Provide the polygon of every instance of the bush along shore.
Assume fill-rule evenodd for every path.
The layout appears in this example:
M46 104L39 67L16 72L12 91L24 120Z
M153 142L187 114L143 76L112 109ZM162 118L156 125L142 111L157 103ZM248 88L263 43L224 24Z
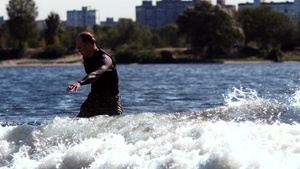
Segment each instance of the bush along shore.
M152 50L130 51L114 52L109 49L105 50L113 56L117 63L126 64L130 64L135 63L139 64L154 63L242 63L247 62L245 63L269 62L273 62L300 61L300 50L296 49L292 51L279 52L275 51L265 51L252 49L244 50L240 50L236 49L229 52L214 56L210 58L197 56L187 48L159 48ZM16 50L0 50L0 65L5 66L14 66L37 65L77 65L82 64L82 59L80 54L75 50L69 51L62 49L51 51L56 48L54 46L52 50L48 49L34 49L30 48L25 50L21 56L20 51Z

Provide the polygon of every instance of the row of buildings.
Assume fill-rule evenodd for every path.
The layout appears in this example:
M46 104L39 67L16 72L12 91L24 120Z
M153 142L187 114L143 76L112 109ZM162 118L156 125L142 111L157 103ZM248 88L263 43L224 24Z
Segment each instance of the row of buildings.
M148 28L153 28L163 26L167 24L174 23L176 22L176 19L187 7L195 5L199 0L181 1L183 0L163 0L157 2L156 6L152 6L152 1L144 0L141 6L136 6L136 21L141 24L150 27ZM275 10L289 15L298 20L300 20L300 0L294 0L294 2L284 1L286 2L265 2L265 0L253 0L253 3L246 2L246 3L238 3L238 9L246 8L247 7L254 8L262 5L271 6ZM236 10L235 5L227 5L225 0L217 0L217 4L222 6L229 10Z
M205 0L164 0L158 1L157 0L156 5L153 5L152 0L144 0L140 6L136 6L136 22L143 25L153 28L160 27L168 24L172 24L176 22L177 17L188 7L194 6L197 2ZM113 18L109 18L105 21L100 23L98 14L98 10L93 10L87 7L83 7L81 11L77 11L75 10L71 11L67 11L67 18L66 25L79 26L91 26L99 23L103 26L108 25L114 26L120 21L114 22ZM287 1L283 2L265 2L265 0L253 0L253 3L246 2L246 3L238 3L238 9L249 7L254 8L263 5L271 6L273 9L283 13L289 14L296 19L300 19L300 0L295 0L292 2ZM235 5L227 5L225 0L217 0L216 3L224 7L229 10L237 10ZM207 1L212 1L210 0L206 0Z
M153 28L160 27L168 24L172 24L176 22L177 17L188 7L193 7L197 2L205 0L164 0L158 1L157 0L156 5L153 5L152 0L144 0L141 6L136 6L136 22L143 25ZM87 26L92 27L96 24L104 26L106 25L115 26L119 21L115 22L112 18L107 18L105 22L100 22L99 11L88 7L82 7L82 10L77 10L67 11L67 21L63 22L63 26ZM249 7L253 8L262 5L267 5L272 7L273 9L290 15L299 20L300 8L300 0L294 0L294 2L288 2L290 1L282 2L272 2L268 3L263 0L254 0L254 3L242 3L238 4L238 9ZM217 0L217 4L222 6L230 10L236 10L235 5L227 5L225 0ZM44 28L45 26L44 21L38 21L38 28ZM0 25L4 22L4 18L0 16ZM212 1L210 0L206 0L207 1Z

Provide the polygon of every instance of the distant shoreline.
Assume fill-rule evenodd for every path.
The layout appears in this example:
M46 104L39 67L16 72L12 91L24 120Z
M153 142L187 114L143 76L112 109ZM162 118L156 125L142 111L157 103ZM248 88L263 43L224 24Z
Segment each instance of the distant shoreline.
M6 60L0 61L0 67L13 67L32 66L73 66L82 65L82 60L80 56L70 56L68 57L67 57L59 59L53 59L49 60L39 59L26 58L16 59ZM278 62L270 61L225 61L223 62L219 62L217 63L224 64L247 64L251 63L255 64L260 63L278 63ZM299 61L285 61L283 62L279 62L280 63L300 63ZM182 64L180 63L169 63L172 64ZM196 62L194 62L193 64L198 63ZM199 63L203 63L204 62L197 62ZM138 64L140 63L136 63L134 64ZM123 63L118 63L121 64Z
M63 57L55 59L47 59L37 58L33 55L37 53L37 49L28 49L29 53L32 53L24 56L26 57L18 58L14 58L10 59L7 57L3 57L6 59L0 59L0 67L7 67L28 66L65 66L82 65L83 63L82 57L80 53L76 52L72 52L68 54ZM211 63L228 64L263 63L279 63L271 60L265 60L258 58L254 56L250 58L217 58L210 60L202 61L197 59L193 60L191 54L183 54L183 51L188 50L185 48L161 48L156 50L158 54L162 51L169 51L173 53L174 60L172 60L169 62L154 62L149 64L179 64L183 63L186 64L193 64L198 63L202 64ZM295 53L291 52L287 52L284 60L283 58L283 62L278 62L281 63L296 63L300 62L300 56ZM120 64L147 64L145 63L117 63Z

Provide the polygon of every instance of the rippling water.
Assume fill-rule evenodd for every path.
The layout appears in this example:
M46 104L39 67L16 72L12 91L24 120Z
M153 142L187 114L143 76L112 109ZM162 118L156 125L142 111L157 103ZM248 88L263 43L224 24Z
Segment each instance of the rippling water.
M81 87L78 93L67 93L66 89L69 84L81 79L84 75L83 66L25 67L0 67L0 77L2 81L0 85L0 124L0 167L5 168L183 168L284 168L300 168L300 128L299 124L300 96L299 80L300 76L300 63L262 63L260 64L165 64L143 65L118 65L118 69L120 81L120 89L124 111L124 115L115 117L101 116L88 119L80 119L74 118L77 114L90 89L89 85Z

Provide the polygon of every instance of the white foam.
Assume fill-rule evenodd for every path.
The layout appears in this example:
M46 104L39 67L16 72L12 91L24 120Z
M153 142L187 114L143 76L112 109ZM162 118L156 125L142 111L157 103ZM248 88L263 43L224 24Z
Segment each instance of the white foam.
M274 99L266 99L259 97L257 92L255 90L247 88L245 89L241 87L241 89L233 88L233 92L228 93L227 95L223 95L226 106L214 109L219 112L218 117L222 119L230 120L245 121L249 120L252 121L254 120L259 121L263 121L274 122L280 119L281 114L285 112L289 109L288 106Z
M41 126L30 126L0 127L1 139L0 154L1 160L0 167L7 168L129 168L264 168L300 168L300 124L286 124L278 122L270 124L247 121L243 122L202 120L188 113L178 114L163 114L143 113L135 115L126 115L118 117L108 117L104 116L88 119L57 118L47 125ZM23 141L18 143L15 141Z

